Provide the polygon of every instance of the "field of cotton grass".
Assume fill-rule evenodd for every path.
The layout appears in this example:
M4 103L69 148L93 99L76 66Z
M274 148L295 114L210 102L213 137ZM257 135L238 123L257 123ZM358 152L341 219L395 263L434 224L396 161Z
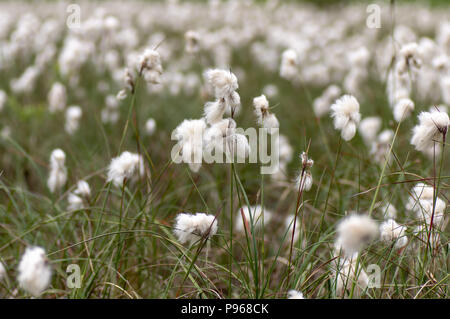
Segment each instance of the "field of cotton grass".
M311 4L270 0L266 1L56 2L0 2L0 298L283 298L304 299L351 298L448 298L450 289L448 208L450 167L448 137L450 94L450 7L430 7L426 1L407 5L400 0L316 7ZM269 174L262 174L261 148L280 164ZM251 128L266 135L256 148L243 130ZM226 161L205 162L206 154L213 154ZM257 162L248 160L257 153Z

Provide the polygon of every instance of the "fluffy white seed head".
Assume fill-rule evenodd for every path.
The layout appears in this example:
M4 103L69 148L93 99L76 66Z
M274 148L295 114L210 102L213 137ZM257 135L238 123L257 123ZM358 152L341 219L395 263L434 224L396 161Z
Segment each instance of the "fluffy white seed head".
M251 231L252 227L252 221L253 223L253 229L257 229L261 228L264 220L264 226L266 227L269 222L271 221L272 217L272 212L264 208L264 209L259 205L254 206L244 206L238 210L236 218L236 222L235 227L238 232L244 233L247 231L248 235ZM243 212L245 219L244 221L242 217Z
M150 118L146 121L145 126L145 130L146 134L150 136L153 135L156 129L156 121L152 118Z
M66 107L67 95L65 86L58 82L54 83L51 89L48 94L49 111L53 113L54 112L63 110Z
M126 151L119 156L112 159L110 164L108 168L107 181L113 183L117 187L122 187L125 180L132 181L137 178L144 175L144 165L142 156L138 154L133 153Z
M280 76L288 80L294 80L298 74L297 63L298 65L298 56L296 51L292 49L287 49L289 50L286 50L282 53L280 69Z
M434 142L439 141L442 137L447 132L449 123L449 118L448 114L444 112L435 111L433 112L421 112L418 117L420 123L413 128L413 135L411 139L411 144L415 146L418 151L426 152L433 148Z
M379 130L380 130L382 123L381 117L373 116L371 117L367 117L362 120L361 121L358 130L364 141L367 145L369 145L375 140Z
M305 299L302 293L302 292L295 290L289 290L287 295L288 299Z
M388 219L380 225L380 239L385 242L390 243L395 243L395 247L399 249L404 247L408 244L408 239L405 234L406 228L396 223L395 219Z
M375 239L378 235L378 227L376 222L368 216L353 214L340 221L337 227L337 233L338 235L336 243L336 247L339 247L348 257L358 252Z
M225 98L231 94L238 89L238 84L237 77L230 71L219 69L210 69L205 72L205 77L209 83L214 89L216 98Z
M47 259L44 249L40 247L30 247L27 248L20 261L18 268L18 279L20 287L37 298L48 286L49 286L52 274L52 270Z
M78 129L79 127L79 123L82 116L82 109L78 106L70 106L66 111L66 116L65 129L67 133L71 135L75 133Z
M64 152L60 149L56 149L51 153L50 160L50 170L49 177L47 181L47 185L50 191L53 193L63 188L67 181L67 170L65 166L65 162L66 156Z
M196 242L202 238L209 238L213 236L217 233L218 226L217 225L217 220L214 215L209 215L202 213L191 214L185 213L181 213L177 215L175 224L174 229L174 233L180 243L184 244L184 243L188 242L192 244Z
M393 112L394 114L394 119L398 122L402 121L404 119L410 116L410 115L414 109L414 102L408 98L402 98L395 104Z
M225 112L226 108L225 100L223 99L219 99L213 102L207 102L204 107L204 115L205 119L208 124L212 125L222 120L223 116Z
M185 33L185 48L186 52L191 53L195 53L199 51L200 49L200 40L201 38L199 33L195 31L191 30L190 30Z
M332 112L332 116L334 120L335 129L340 130L342 138L347 141L351 140L354 136L356 132L357 127L360 121L361 116L359 112L359 104L355 97L350 95L344 95L334 103L331 107Z

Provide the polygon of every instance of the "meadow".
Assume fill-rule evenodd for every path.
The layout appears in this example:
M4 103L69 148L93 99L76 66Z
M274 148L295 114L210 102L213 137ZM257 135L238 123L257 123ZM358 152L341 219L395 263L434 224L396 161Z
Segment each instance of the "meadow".
M301 2L271 0L263 2L244 1L76 2L0 2L0 298L378 298L449 298L450 282L448 209L450 172L448 133L450 97L450 6L431 7L428 2L340 3L329 8ZM261 174L262 162L248 163L249 154L257 151L237 129L257 128L268 134L267 150L278 149L279 168L271 174ZM195 163L192 158L212 148L233 158L241 150L246 163Z

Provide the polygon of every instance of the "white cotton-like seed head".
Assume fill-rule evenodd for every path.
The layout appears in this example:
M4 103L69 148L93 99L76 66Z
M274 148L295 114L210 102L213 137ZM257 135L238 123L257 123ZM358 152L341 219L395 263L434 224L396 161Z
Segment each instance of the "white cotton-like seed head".
M288 164L292 159L294 151L293 150L292 146L291 146L287 137L281 134L280 133L278 140L277 139L278 145L279 160L281 164L282 163Z
M144 165L142 156L138 154L133 153L126 151L119 156L112 159L110 164L108 168L107 181L113 183L117 187L122 187L125 180L131 180L144 175Z
M263 93L263 95L256 97L253 100L253 104L256 110L267 111L269 108L269 103L265 95Z
M351 256L358 252L375 239L378 235L378 227L376 222L368 216L354 214L344 218L344 219L340 221L337 227L337 231L338 235L336 245L342 249L347 256Z
M206 129L206 123L204 119L200 119L198 120L184 120L175 130L174 138L180 143L181 149L181 156L183 162L189 164L190 169L194 172L198 172L199 168L201 167L203 151L203 135Z
M440 227L444 220L444 216L446 207L446 202L441 199L437 196L433 215L433 200L420 199L415 208L417 218L428 225L430 225L433 218L433 225L436 227Z
M302 292L295 290L289 290L287 296L288 299L305 299L302 293Z
M367 274L360 264L357 270L356 265L356 257L350 259L344 258L334 270L335 274L336 281L336 292L337 296L344 296L347 292L351 291L354 284L355 284L356 290L353 291L355 295L359 294L367 288L369 282L369 278Z
M190 30L185 33L185 46L186 52L191 53L195 53L199 51L200 49L200 35L197 31Z
M0 90L0 111L2 111L7 100L7 94L2 90Z
M18 279L20 287L37 298L48 286L49 286L52 274L52 270L47 259L44 249L40 247L28 247L22 257L18 267Z
M2 262L0 260L0 280L1 280L5 277L6 273L6 270Z
M435 141L439 141L442 137L447 132L449 123L449 118L448 114L444 112L435 111L433 112L421 112L418 117L420 123L413 128L413 135L411 139L411 144L415 146L418 151L426 152L430 150L433 146Z
M184 243L188 242L192 244L196 242L202 238L210 238L216 234L218 228L217 224L217 220L214 215L209 215L202 213L191 214L185 213L181 213L177 215L175 224L174 229L174 233L180 243L184 244Z
M150 136L153 135L156 129L156 121L152 118L150 118L146 121L145 126L145 130L146 134Z
M327 89L323 92L322 96L326 98L328 101L332 101L336 99L340 96L342 91L337 85L333 84L327 87Z
M264 208L264 215L263 212L263 208L259 205L255 206L244 206L238 210L236 218L236 222L235 227L238 232L244 233L247 231L248 235L251 231L252 227L252 221L253 223L253 229L257 229L261 228L263 224L263 219L265 228L271 220L272 216L272 212ZM241 213L243 213L245 217L245 223L244 221Z
M219 99L213 102L207 102L204 107L204 116L207 123L212 125L222 120L224 114L226 109L226 105L225 104L224 99Z
M358 130L364 141L367 145L369 145L375 140L379 130L380 130L382 123L381 117L373 116L371 117L367 117L362 120L361 121Z
M277 86L273 84L267 84L263 89L263 91L264 95L270 98L274 98L278 95L279 91Z
M406 118L411 114L414 109L414 102L408 98L402 98L395 104L393 112L394 114L394 119L398 122L399 122Z
M407 236L406 238L405 233L406 228L396 223L395 219L389 219L380 225L380 239L385 242L390 243L395 242L395 247L399 249L405 247L408 242Z
M356 50L352 51L349 51L348 58L350 65L351 65L358 68L365 68L368 63L370 60L370 54L369 50L365 47L361 47Z
M49 111L53 113L54 112L63 110L66 106L66 102L67 98L66 88L61 83L57 82L55 83L54 83L51 89L48 94Z
M380 164L384 164L386 160L390 150L390 146L393 138L394 137L394 133L391 129L388 129L384 130L379 134L374 142L372 142L372 145L370 153L373 156L374 160ZM390 161L392 161L392 157L391 155L388 159L390 164Z
M237 162L242 164L249 155L251 150L250 147L249 143L246 136L242 134L235 133L227 137L227 155L231 158L236 158Z
M300 187L301 186L303 190L304 191L308 191L311 189L313 182L313 180L311 172L305 170L303 176L303 178L301 173L298 175L295 182L297 192L299 190L301 190ZM301 183L303 185L300 185L300 181Z
M84 203L82 198L79 196L73 193L69 193L68 198L68 204L69 202L68 209L69 211L73 211L82 209L84 207Z
M235 91L238 89L238 84L237 77L230 71L219 69L210 69L205 72L205 77L209 83L214 89L216 98L224 98L231 95Z
M424 183L417 183L411 190L408 202L406 205L406 209L416 211L414 210L418 209L417 205L418 205L420 200L433 200L434 191L432 186L427 185Z
M126 90L122 89L123 90L120 90L116 96L116 99L120 101L120 100L124 100L127 96L127 94Z
M390 219L396 219L397 214L397 210L393 204L389 203L387 203L387 204L381 207L380 209L383 214L385 218Z
M271 113L269 114L267 114L263 120L263 127L270 130L270 129L279 128L279 122L275 114ZM269 132L270 134L270 131Z
M137 71L144 70L149 70L158 72L159 74L162 73L161 59L160 55L157 51L150 49L145 49L141 56L139 58L139 70Z
M344 95L334 103L331 107L332 112L332 116L334 120L334 125L336 130L341 130L341 135L344 140L348 141L352 139L355 135L357 126L359 123L361 116L359 112L359 104L355 97L348 95Z
M66 157L65 152L60 149L56 149L52 151L50 158L50 165L51 169L61 168L64 167Z
M297 63L298 65L298 56L295 50L291 49L287 49L289 50L286 50L282 53L280 69L280 76L288 80L293 80L298 74Z
M78 106L72 106L67 109L66 114L66 118L65 129L67 133L72 135L73 134L78 130L79 124L82 114L82 109Z
M86 181L82 180L79 180L77 183L77 187L74 192L76 194L86 198L89 198L91 194L91 190L89 185Z
M320 96L313 101L313 109L316 116L320 118L321 117L328 113L330 109L330 100L327 98L323 96Z

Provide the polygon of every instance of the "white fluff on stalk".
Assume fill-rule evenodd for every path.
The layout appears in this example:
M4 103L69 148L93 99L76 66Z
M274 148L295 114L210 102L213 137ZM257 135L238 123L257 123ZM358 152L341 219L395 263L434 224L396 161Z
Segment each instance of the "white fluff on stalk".
M305 299L302 293L302 292L295 290L289 290L288 292L287 299Z
M48 94L49 111L53 113L54 112L63 110L66 106L67 100L67 96L66 89L64 85L58 82L57 82L53 84L51 89Z
M216 98L225 98L229 96L238 89L238 84L237 77L230 71L219 69L209 69L205 72L205 76L210 85L212 85L215 91Z
M394 106L393 112L394 116L394 119L398 122L399 122L406 118L410 116L410 115L414 109L414 102L408 98L401 98Z
M212 102L207 102L204 107L204 115L205 119L208 124L212 125L222 120L224 114L226 109L225 100L222 98Z
M181 151L182 161L188 164L190 168L193 172L198 172L201 166L203 150L203 135L206 128L206 124L204 119L196 119L192 120L184 120L175 130L175 139L180 143L181 147Z
M367 117L362 120L361 121L358 129L359 133L362 137L366 145L370 145L373 141L375 141L377 134L381 127L382 123L382 121L380 117L374 116L370 116L372 117Z
M360 263L357 270L356 266L357 260L357 255L355 255L350 258L343 258L337 263L333 263L337 265L333 270L335 274L336 284L336 294L341 297L351 290L353 285L355 284L356 289L354 292L356 296L361 294L368 286L369 282L369 278L367 274Z
M293 214L289 214L284 220L284 225L288 231L285 240L290 243L292 238L292 230L294 226L294 221L295 215ZM297 217L296 228L294 233L294 237L293 241L295 244L298 240L300 235L300 230L301 226L299 224L299 220Z
M146 49L139 58L138 65L138 72L142 72L145 80L149 83L156 84L160 83L160 76L163 71L162 67L160 54L156 51L151 49Z
M66 184L67 178L67 170L65 166L65 162L66 156L64 152L60 149L56 149L51 153L50 160L50 170L49 177L47 183L48 187L52 193L59 190Z
M345 95L340 98L331 106L332 114L332 118L333 116L335 129L340 130L342 138L347 141L351 140L354 136L361 117L359 110L359 104L355 97L350 95Z
M236 218L235 227L238 232L245 233L245 225L242 217L241 212L242 211L245 217L246 222L249 228L247 231L249 234L252 228L251 221L253 221L253 228L258 229L262 227L262 223L264 218L264 227L266 227L272 218L272 212L264 207L264 215L263 212L263 208L259 205L254 206L244 206L238 210Z
M257 123L263 127L268 129L277 128L279 127L279 123L278 120L274 114L269 112L269 103L265 95L264 94L262 95L254 98L253 100L253 104L255 109L255 113L257 117Z
M0 280L1 280L5 277L6 273L6 270L2 262L0 260Z
M395 243L395 248L399 249L404 247L408 244L408 239L405 234L406 227L400 225L393 219L389 219L380 224L380 239L385 242L390 243Z
M378 235L378 227L376 222L368 216L353 214L346 217L340 221L337 227L337 232L338 236L335 244L336 248L342 249L346 256L351 256L358 252L375 239Z
M79 123L82 116L82 109L78 106L72 106L66 109L66 116L65 129L67 133L71 135L75 133L78 129L79 127Z
M280 69L280 76L288 80L294 80L298 74L297 63L298 65L298 56L296 51L292 49L287 49L282 53Z
M184 244L184 243L188 242L192 244L204 237L210 238L216 234L218 228L217 224L217 220L214 215L210 215L203 213L190 214L186 213L181 213L177 215L175 224L174 229L174 233L180 243Z
M68 204L69 202L68 209L70 211L79 210L85 207L85 200L87 200L90 196L91 192L89 184L85 181L83 180L79 180L81 181L78 181L76 189L68 195Z
M200 49L200 35L197 31L190 30L185 33L184 38L185 36L185 48L186 52L191 54L194 53L198 52Z
M156 130L156 123L155 119L151 118L150 118L146 121L145 126L145 130L146 134L150 136L153 135Z
M7 100L7 94L2 90L0 90L0 111L2 111Z
M385 218L392 219L396 219L397 214L397 210L395 206L393 204L389 203L386 204L380 208L380 209L383 214Z
M425 153L433 149L434 143L436 140L439 144L439 141L442 137L447 132L449 123L449 117L447 113L438 111L432 112L421 112L418 117L420 123L413 128L413 135L411 139L411 144L415 146L416 150L421 151ZM437 143L436 146L439 146Z
M122 187L125 179L128 181L133 181L137 178L144 176L144 164L142 156L138 154L132 153L125 150L121 155L112 159L110 164L108 168L107 179L108 182L112 182L116 187Z
M296 179L296 190L299 191L308 191L311 189L313 181L312 175L310 171L314 163L313 159L308 158L307 154L304 151L300 156L302 167ZM300 181L301 183L303 185L300 185ZM303 177L302 174L302 170L303 172Z
M51 279L52 271L45 253L44 249L40 247L28 247L22 257L18 267L18 279L20 287L35 297L37 297L49 286Z

